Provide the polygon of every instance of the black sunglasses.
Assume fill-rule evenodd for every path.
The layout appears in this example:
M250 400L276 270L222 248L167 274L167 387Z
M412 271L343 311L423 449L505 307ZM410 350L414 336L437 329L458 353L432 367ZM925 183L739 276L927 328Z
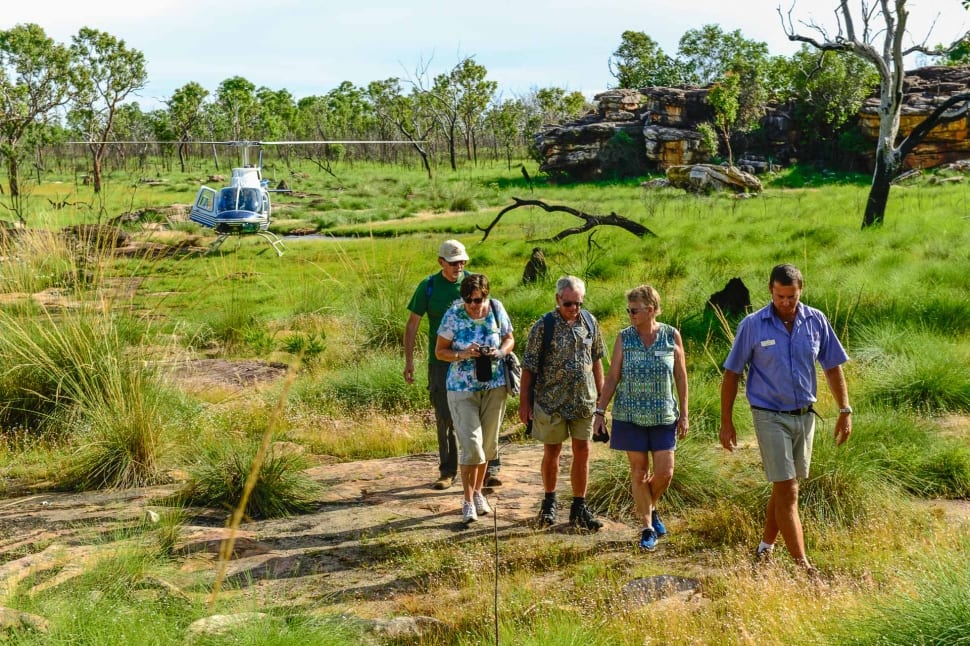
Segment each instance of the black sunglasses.
M581 301L564 301L562 304L563 307L577 307L581 308L583 306L583 302Z
M629 315L634 315L644 310L641 308L627 308L626 311Z
M470 297L463 297L463 302L470 304L472 303L477 304L481 304L487 297L472 298Z

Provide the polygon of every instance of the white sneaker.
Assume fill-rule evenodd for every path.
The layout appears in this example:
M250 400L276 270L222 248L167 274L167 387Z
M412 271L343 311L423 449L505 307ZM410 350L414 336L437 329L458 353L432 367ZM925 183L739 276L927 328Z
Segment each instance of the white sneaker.
M471 502L463 501L462 510L462 519L465 525L478 520L475 505Z
M473 500L476 511L478 515L485 515L492 512L491 508L483 494L474 491L473 496Z

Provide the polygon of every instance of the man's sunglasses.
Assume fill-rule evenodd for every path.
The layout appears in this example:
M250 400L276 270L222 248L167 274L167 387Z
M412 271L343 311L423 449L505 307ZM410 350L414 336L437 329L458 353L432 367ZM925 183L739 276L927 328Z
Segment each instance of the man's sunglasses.
M467 297L463 297L463 302L470 304L474 303L475 304L480 304L487 299L484 297L475 298Z
M580 308L584 305L582 301L562 301L562 306L567 308L576 307Z

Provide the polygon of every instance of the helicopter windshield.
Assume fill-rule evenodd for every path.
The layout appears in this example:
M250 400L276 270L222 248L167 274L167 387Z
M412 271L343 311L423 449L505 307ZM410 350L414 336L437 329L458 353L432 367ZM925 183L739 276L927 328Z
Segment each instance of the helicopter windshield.
M253 188L226 187L221 190L218 205L219 212L238 210L250 211L256 213L260 212L260 200L259 189Z

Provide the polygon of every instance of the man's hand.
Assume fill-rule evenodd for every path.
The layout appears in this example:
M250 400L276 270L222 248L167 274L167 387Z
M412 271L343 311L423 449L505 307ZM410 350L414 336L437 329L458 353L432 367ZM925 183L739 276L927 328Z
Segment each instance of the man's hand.
M848 440L852 430L852 418L851 413L840 413L835 425L834 436L837 446L840 446Z
M403 374L404 380L409 384L414 384L414 367L412 362L407 362L404 369Z
M726 422L722 422L719 435L722 447L732 452L737 445L737 436L733 421Z

